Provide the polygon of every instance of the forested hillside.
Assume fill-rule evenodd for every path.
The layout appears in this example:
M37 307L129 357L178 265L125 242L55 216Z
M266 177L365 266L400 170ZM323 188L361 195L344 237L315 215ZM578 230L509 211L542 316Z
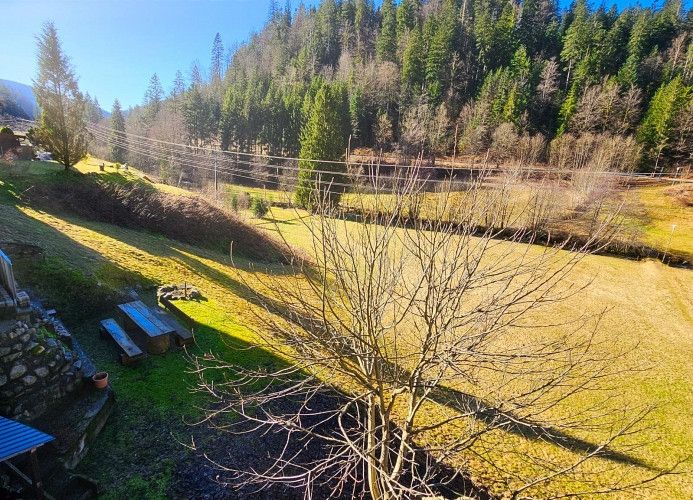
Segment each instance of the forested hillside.
M272 6L266 26L226 59L219 35L214 41L209 75L195 63L186 79L181 71L168 94L154 74L143 105L128 115L127 132L194 145L211 145L235 151L299 156L312 111L314 98L322 87L330 86L328 105L336 122L327 124L337 141L330 149L341 155L347 146L402 153L453 156L490 154L500 161L517 157L561 165L567 151L596 150L618 157L606 163L608 168L636 168L646 171L690 164L693 146L693 11L683 11L680 0L668 0L662 7L594 8L580 0L561 12L554 0L418 0L384 1L377 8L371 0L323 0L317 8Z

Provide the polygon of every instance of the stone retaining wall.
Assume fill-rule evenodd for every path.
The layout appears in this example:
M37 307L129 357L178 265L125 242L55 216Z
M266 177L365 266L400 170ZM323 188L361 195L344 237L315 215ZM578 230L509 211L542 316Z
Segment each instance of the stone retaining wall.
M58 336L47 329L53 323L47 319L37 319L30 322L5 322L0 327L0 414L8 417L26 421L33 419L45 412L52 402L77 389L82 383L82 362L69 346L59 340Z

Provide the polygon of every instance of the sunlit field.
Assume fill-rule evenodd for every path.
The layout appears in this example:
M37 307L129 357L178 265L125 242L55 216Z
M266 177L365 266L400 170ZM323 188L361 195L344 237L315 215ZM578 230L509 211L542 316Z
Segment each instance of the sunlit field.
M653 427L642 436L646 442L641 448L630 450L620 460L602 459L594 467L635 480L693 454L693 364L693 299L688 291L693 289L693 271L669 267L657 261L637 261L590 255L582 260L570 278L578 282L592 281L583 294L542 312L539 321L576 316L583 312L597 313L607 309L598 330L615 352L626 345L632 348L618 363L648 369L629 374L617 381L625 401L636 404L647 402L659 406L652 416ZM15 194L38 182L49 182L60 166L34 163L0 171L0 217L3 222L0 232L0 241L28 241L43 247L47 256L70 269L77 269L106 286L118 287L138 283L192 282L200 289L208 301L184 306L204 326L198 334L199 352L210 350L234 362L245 364L268 362L262 356L247 358L233 347L258 340L252 331L259 327L257 314L264 314L250 303L256 291L264 291L258 277L293 281L280 266L267 266L240 260L173 241L160 236L58 214L40 212L19 202ZM95 329L84 327L77 331L78 338L95 351L96 361L110 372L121 406L138 408L122 417L133 425L143 425L143 413L195 414L199 396L186 394L195 379L186 373L184 359L174 354L147 360L143 372L129 371L116 364L113 351L99 340ZM488 439L495 442L492 453L480 448L473 450L479 454L454 457L456 466L474 465L473 469L481 472L474 478L500 492L506 489L501 477L482 457L509 470L527 472L534 466L523 459L523 450L530 450L532 455L568 456L572 453L550 444L497 430ZM308 225L312 217L306 212L274 207L264 219L247 219L309 254L312 247ZM693 494L690 463L681 468L690 474L667 477L655 483L645 498L690 498ZM102 454L96 450L81 467L110 484L117 484L127 473L116 463L111 471L95 466ZM105 431L94 450L109 449L109 456L124 459L129 447L113 433ZM575 485L555 482L532 493L539 496L575 490ZM456 410L441 403L431 403L427 410L433 418ZM170 466L165 464L149 472L165 483ZM457 429L452 428L424 437L432 443ZM98 172L98 163L92 160L77 167L83 171ZM574 437L597 445L603 436L586 434ZM340 223L345 236L353 229L351 222ZM689 212L683 212L683 223L690 223ZM184 425L175 431L185 435ZM690 233L682 230L681 237L690 237ZM165 383L175 376L176 384ZM137 171L127 174L139 179ZM575 403L589 405L589 399ZM257 290L247 288L257 282ZM560 408L567 412L580 408Z

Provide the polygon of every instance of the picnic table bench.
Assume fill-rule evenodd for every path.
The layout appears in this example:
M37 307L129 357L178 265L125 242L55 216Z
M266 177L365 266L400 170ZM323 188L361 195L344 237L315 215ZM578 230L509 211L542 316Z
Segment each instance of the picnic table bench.
M174 329L175 340L176 344L180 347L190 344L194 341L194 336L192 332L178 321L168 312L158 306L155 306L150 309L154 315L169 326Z
M140 301L136 301L118 305L118 307L123 314L123 318L126 329L139 334L144 334L147 351L151 354L160 354L166 352L170 346L170 335L174 333L174 329L156 317L148 307Z
M145 356L141 349L137 346L127 334L114 319L110 318L101 321L101 329L103 333L110 335L113 339L124 352L119 356L122 364L130 364Z

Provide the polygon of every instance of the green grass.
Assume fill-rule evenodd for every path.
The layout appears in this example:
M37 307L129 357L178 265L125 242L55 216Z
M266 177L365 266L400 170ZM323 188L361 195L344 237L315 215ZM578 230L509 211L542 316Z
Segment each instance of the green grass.
M641 213L640 221L642 221L644 228L644 238L646 242L666 252L669 251L689 255L693 260L693 207L685 206L676 196L676 188L670 187L649 187L636 190L631 194L636 200Z
M193 431L185 424L201 414L198 407L206 400L189 390L196 384L184 355L179 350L148 358L139 368L125 368L116 363L116 349L97 335L101 309L79 312L94 293L104 293L106 304L119 287L141 285L145 300L153 301L153 284L187 281L196 284L207 300L181 306L201 324L196 333L198 344L190 353L213 352L229 361L250 366L273 365L279 361L262 351L243 349L255 339L253 328L257 327L256 311L249 301L250 292L241 281L256 283L256 273L271 274L274 279L295 279L284 275L279 267L259 271L248 268L242 260L235 269L227 257L154 235L56 214L44 213L18 203L16 193L36 182L50 182L53 177L63 175L54 163L34 163L25 168L0 169L0 241L12 240L36 243L46 250L46 264L17 263L19 284L41 281L43 294L57 301L63 290L72 290L61 305L61 313L72 318L69 325L99 366L107 370L118 399L117 410L79 470L98 478L112 496L156 497L165 495L174 473L172 463L184 463L188 452L175 440L187 440ZM638 262L594 255L585 259L576 271L576 279L595 279L585 294L550 311L552 315L564 316L610 308L601 326L604 334L619 341L640 343L624 362L641 362L652 366L648 372L632 375L621 381L627 400L635 402L650 402L662 405L655 415L659 428L647 432L651 443L636 452L637 458L659 466L693 454L693 296L693 271L671 268L654 261ZM289 243L310 251L310 237L302 222L309 214L274 207L265 219L253 223L285 237ZM678 498L693 498L693 479L688 475L667 478L660 483L661 490L644 495L648 498ZM501 433L497 437L502 447L541 449L547 455L564 453L552 446ZM636 467L617 465L614 471L635 479L642 472ZM492 458L512 468L511 456L498 451ZM481 468L480 481L495 482L494 470ZM452 410L435 404L430 411L443 412ZM690 230L684 228L684 237L690 237ZM458 457L461 463L474 457ZM436 441L441 436L431 435L427 438Z

